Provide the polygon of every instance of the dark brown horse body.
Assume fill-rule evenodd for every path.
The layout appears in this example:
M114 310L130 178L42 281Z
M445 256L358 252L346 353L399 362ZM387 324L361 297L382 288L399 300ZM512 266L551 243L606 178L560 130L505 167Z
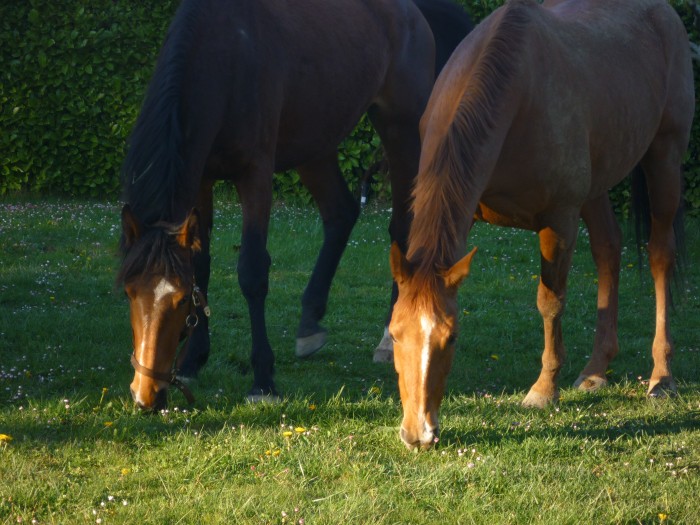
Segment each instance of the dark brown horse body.
M544 349L541 374L525 398L524 405L541 407L558 399L557 377L565 356L561 325L569 270L580 217L586 222L599 278L597 327L592 355L576 385L590 391L605 384L608 363L618 351L617 326L620 233L606 192L640 164L646 177L651 216L650 264L656 290L656 333L652 348L654 364L649 385L650 396L675 390L670 367L673 349L668 326L669 282L675 258L674 223L681 198L681 162L688 143L694 106L693 79L687 35L679 18L665 0L587 0L545 1L541 7L532 0L512 0L481 23L456 50L438 79L422 121L423 146L414 195L414 217L405 258L398 246L392 247L392 270L400 289L391 324L404 416L400 434L407 446L430 446L437 432L439 407L452 359L457 328L457 286L468 273L473 252L460 261L473 220L534 230L540 235L541 275L536 303L544 321Z
M239 284L248 304L251 323L254 381L250 399L277 395L273 380L274 357L267 337L264 311L270 261L266 246L272 198L272 176L275 171L296 167L318 206L324 223L324 242L302 301L302 317L298 332L297 353L301 358L318 350L325 340L325 330L318 324L325 311L330 284L359 209L338 169L337 146L367 111L381 138L389 160L393 197L390 237L405 247L407 237L409 189L417 170L419 151L418 123L434 81L435 42L430 27L415 4L407 0L347 0L243 1L184 0L172 24L132 137L124 169L125 208L122 213L124 262L120 274L130 301L136 371L131 387L134 399L141 408L162 408L169 375L180 334L190 334L179 372L193 376L208 358L209 346L207 319L192 301L207 294L210 264L209 247L213 219L211 186L219 179L232 180L238 191L244 219L238 268ZM452 42L458 43L471 27L460 23L467 16L447 0L420 0L421 10L452 13Z

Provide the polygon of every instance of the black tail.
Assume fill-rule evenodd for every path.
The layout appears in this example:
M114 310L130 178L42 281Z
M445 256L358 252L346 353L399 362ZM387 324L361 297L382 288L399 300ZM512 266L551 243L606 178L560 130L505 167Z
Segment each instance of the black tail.
M631 211L634 218L639 267L641 270L643 262L642 253L649 241L651 230L651 212L646 177L642 168L638 165L633 171L631 175ZM687 260L685 236L684 213L684 200L681 196L678 210L673 223L676 248L674 280L675 287L682 290L682 283L686 280L684 271Z
M455 49L464 38L474 27L472 20L465 10L452 0L413 0L429 24L433 33L436 45L436 69L435 74L436 78Z

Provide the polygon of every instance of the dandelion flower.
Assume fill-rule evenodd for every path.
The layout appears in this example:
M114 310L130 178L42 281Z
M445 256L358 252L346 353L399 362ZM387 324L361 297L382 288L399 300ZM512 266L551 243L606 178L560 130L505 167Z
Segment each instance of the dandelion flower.
M316 405L314 404L310 404L308 408L313 411L316 410Z
M113 422L111 421L106 421L105 423L104 421L104 426L107 427L107 428L112 426L113 424Z
M0 434L0 443L8 443L13 440L12 436L5 434Z
M283 434L284 437L288 437L287 438L292 436L294 434L290 431L284 431Z
M668 516L666 513L659 513L658 515L660 522L663 522L667 520Z
M296 427L295 430L298 433L302 433L306 431L306 428L304 427Z

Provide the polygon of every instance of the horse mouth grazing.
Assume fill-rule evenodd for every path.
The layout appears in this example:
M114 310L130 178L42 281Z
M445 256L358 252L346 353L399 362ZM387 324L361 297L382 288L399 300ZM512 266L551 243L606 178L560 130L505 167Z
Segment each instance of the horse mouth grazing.
M401 439L409 450L415 450L419 448L423 450L428 450L438 441L439 435L439 427L431 428L426 423L424 427L423 432L419 435L413 435L402 426L400 430L400 435Z
M156 413L167 408L167 388L162 388L156 393L152 404L146 404L140 400L135 392L131 389L132 398L138 409L145 413Z

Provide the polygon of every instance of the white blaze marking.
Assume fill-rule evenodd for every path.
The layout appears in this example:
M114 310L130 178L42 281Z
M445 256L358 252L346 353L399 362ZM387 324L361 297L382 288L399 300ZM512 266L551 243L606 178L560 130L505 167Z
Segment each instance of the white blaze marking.
M432 331L435 326L435 322L426 315L422 315L420 322L424 337L423 346L421 352L421 368L422 384L425 385L427 378L428 368L430 356L430 339Z
M163 277L154 290L154 304L159 302L166 296L175 292L176 288L167 280Z

